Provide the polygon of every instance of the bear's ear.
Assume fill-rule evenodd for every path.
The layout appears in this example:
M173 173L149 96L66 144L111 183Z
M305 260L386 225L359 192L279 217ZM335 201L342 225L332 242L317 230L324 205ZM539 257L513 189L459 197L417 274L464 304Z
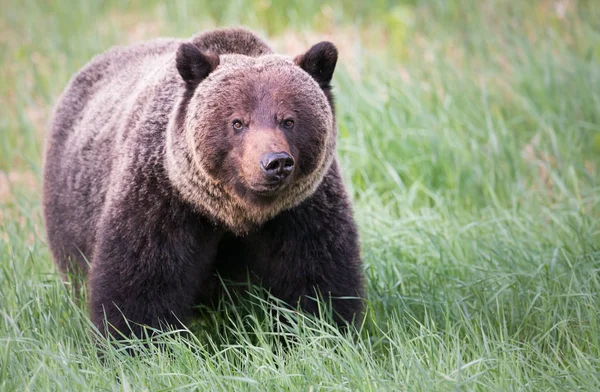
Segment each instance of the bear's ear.
M324 41L314 45L305 53L294 58L294 62L314 78L323 90L330 89L330 84L337 61L338 56L338 52L336 48L331 42Z
M176 66L179 73L185 82L189 85L194 86L201 82L205 78L219 65L220 61L219 57L215 54L208 52L203 52L191 43L183 43L178 48L176 56Z

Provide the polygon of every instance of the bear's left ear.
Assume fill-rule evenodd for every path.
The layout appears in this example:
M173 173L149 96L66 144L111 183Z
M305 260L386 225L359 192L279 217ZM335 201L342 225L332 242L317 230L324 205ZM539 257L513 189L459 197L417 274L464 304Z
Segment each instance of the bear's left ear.
M219 56L213 53L202 51L193 44L191 43L183 43L178 48L176 56L176 67L183 80L190 86L195 86L208 76L219 65L220 61Z
M336 48L331 42L323 41L313 46L305 53L294 58L294 63L300 67L313 77L314 80L319 84L322 89L326 90L330 88L330 84L337 61L338 56L338 52Z

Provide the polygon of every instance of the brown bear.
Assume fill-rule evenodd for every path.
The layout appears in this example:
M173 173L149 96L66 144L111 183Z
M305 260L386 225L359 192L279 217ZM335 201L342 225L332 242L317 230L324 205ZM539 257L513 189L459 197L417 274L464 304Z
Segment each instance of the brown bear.
M265 42L246 29L218 29L194 36L189 40L163 39L112 49L98 56L74 76L57 105L47 135L43 180L43 208L52 256L64 276L77 272L87 277L90 317L101 332L117 336L139 334L143 325L159 328L180 323L197 303L214 301L220 276L257 280L277 298L314 314L318 309L317 297L330 304L335 321L343 325L361 315L363 284L357 231L335 157L336 126L330 82L338 58L335 45L322 41L294 59L275 54Z

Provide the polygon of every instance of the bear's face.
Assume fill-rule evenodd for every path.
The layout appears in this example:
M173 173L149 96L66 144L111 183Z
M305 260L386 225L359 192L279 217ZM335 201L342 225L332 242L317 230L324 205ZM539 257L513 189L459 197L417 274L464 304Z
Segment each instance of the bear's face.
M323 166L330 139L335 139L335 130L331 110L324 94L310 77L296 65L281 58L229 58L221 70L217 69L200 87L196 99L192 101L189 126L198 155L198 162L210 177L227 187L230 193L234 193L247 204L257 204L267 208L285 194L288 189L310 177Z
M208 60L193 57L186 62L195 65L199 73L208 73L203 77L194 79L193 71L186 73L187 68L179 71L193 93L187 102L182 102L185 117L180 123L178 132L184 137L192 168L185 175L189 183L185 188L192 196L193 202L238 233L246 232L254 225L262 223L283 210L298 204L312 194L331 165L335 151L336 128L329 92L329 84L337 56L332 44L319 44L305 54L293 60L282 56L272 55L253 57L231 54L218 57L197 51ZM189 189L192 184L207 191Z

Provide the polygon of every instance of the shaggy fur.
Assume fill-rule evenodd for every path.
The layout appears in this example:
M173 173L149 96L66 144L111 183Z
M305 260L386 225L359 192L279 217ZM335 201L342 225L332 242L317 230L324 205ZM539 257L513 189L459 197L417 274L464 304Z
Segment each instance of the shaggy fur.
M338 53L331 43L321 43L293 59L273 54L268 45L248 30L224 29L201 34L188 41L168 39L115 48L95 58L73 78L56 108L47 138L44 173L44 214L52 256L63 274L80 273L88 277L91 319L103 333L139 333L139 325L160 326L178 324L200 300L215 299L216 273L236 279L248 272L278 297L309 312L316 312L316 304L311 298L321 295L332 304L337 322L347 322L360 314L363 289L357 233L335 158L336 129L330 84ZM287 151L295 163L291 176L275 191L263 191L259 159L270 151ZM238 130L231 127L235 120L244 125Z

